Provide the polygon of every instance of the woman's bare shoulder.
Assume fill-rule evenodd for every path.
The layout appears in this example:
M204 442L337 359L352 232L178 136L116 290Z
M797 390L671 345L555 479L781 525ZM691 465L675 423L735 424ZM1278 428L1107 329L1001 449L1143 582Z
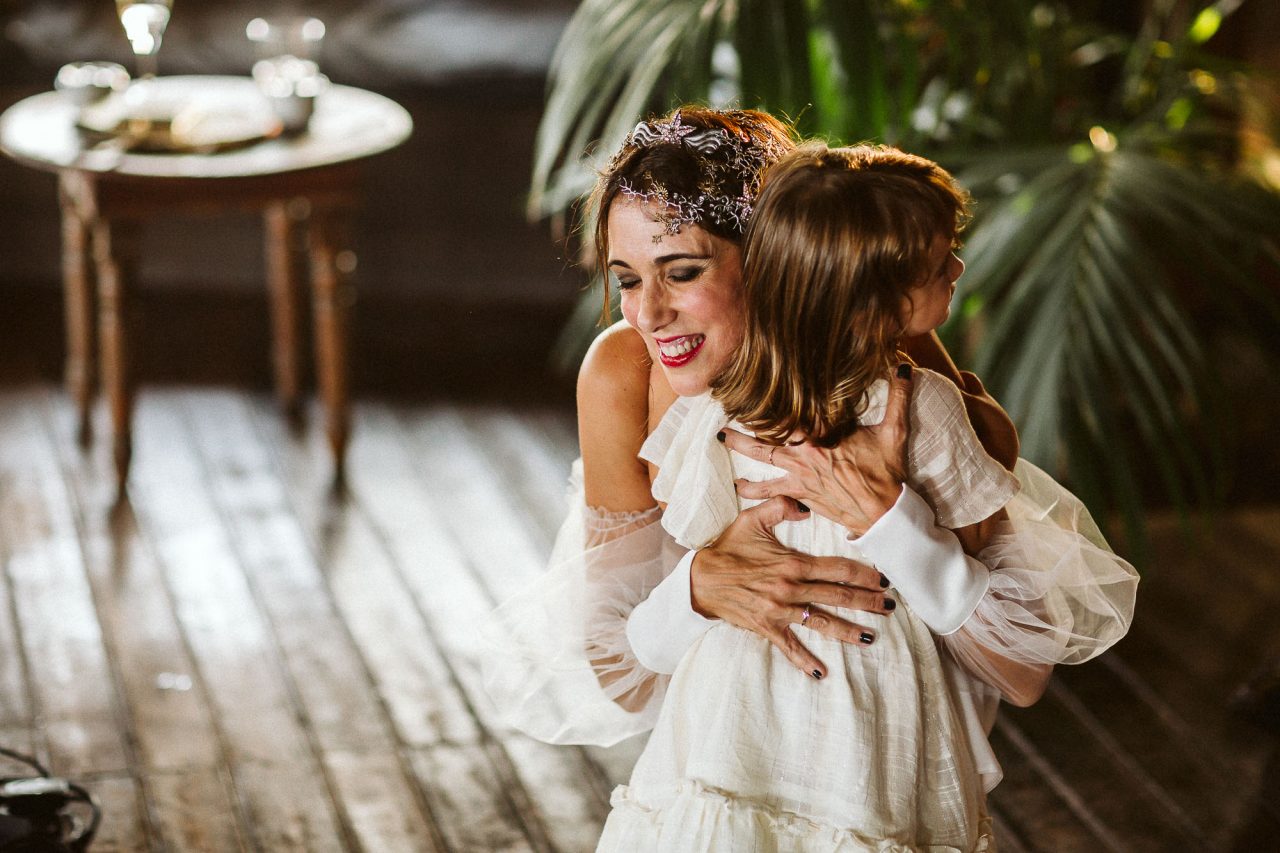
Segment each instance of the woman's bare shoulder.
M600 507L615 511L645 510L654 505L650 490L650 475L647 465L637 457L648 431L651 364L642 337L626 324L615 324L600 335L590 348L580 368L577 387L579 440L583 464L585 498L589 506Z
M577 386L580 405L587 396L593 403L628 408L639 407L647 409L648 391L652 364L643 339L632 327L621 321L611 326L599 335L588 350L580 368Z

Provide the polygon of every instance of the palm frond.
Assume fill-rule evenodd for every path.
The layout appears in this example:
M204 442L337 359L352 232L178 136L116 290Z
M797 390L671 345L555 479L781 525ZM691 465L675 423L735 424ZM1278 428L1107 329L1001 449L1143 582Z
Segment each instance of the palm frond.
M1238 192L1256 202L1253 192L1147 155L1123 149L1072 159L1065 150L1020 191L987 202L964 251L969 268L961 286L962 298L982 301L982 336L974 354L976 368L1021 426L1025 456L1100 491L1105 504L1123 508L1131 536L1139 546L1140 482L1147 479L1123 460L1143 459L1157 476L1164 497L1181 509L1213 501L1217 479L1205 444L1195 438L1194 424L1217 421L1207 361L1188 307L1199 299L1264 316L1280 330L1280 299L1254 279L1255 270L1242 269L1233 251L1250 251L1260 259L1275 241L1276 211L1246 207ZM978 165L978 188L997 187L996 166ZM1113 476L1100 478L1083 472L1106 459ZM1068 437L1073 423L1084 433Z
M534 168L528 205L531 215L540 216L561 211L589 189L594 173L582 156L596 139L603 150L612 150L645 112L660 108L660 80L678 67L710 67L711 33L727 0L586 0L567 26L552 62L550 90L545 114L535 140Z

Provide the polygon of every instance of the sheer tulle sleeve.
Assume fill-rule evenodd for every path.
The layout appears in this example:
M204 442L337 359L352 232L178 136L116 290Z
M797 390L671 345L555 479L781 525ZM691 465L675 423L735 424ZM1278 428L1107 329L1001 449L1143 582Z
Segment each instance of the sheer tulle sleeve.
M1132 565L1112 552L1084 505L1043 471L1022 459L1014 469L1022 488L1006 508L1010 520L1001 523L978 558L990 571L988 588L972 615L953 633L938 638L941 644L964 669L1016 702L1023 685L1014 682L1018 668L1000 667L1001 658L1035 668L1087 662L1124 637L1132 619L1138 576Z
M613 513L585 507L576 465L570 512L559 533L547 571L534 583L516 593L495 611L484 631L483 679L501 721L545 742L609 745L652 728L669 678L640 666L626 639L627 616L672 569L685 553L662 527L660 508L634 513Z

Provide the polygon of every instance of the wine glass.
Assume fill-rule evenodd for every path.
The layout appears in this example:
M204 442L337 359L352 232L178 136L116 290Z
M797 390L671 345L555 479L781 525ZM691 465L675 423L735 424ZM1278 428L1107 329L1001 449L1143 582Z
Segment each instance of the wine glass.
M148 0L144 3L133 0L116 0L117 13L137 59L139 79L155 78L157 68L156 57L171 14L172 0Z

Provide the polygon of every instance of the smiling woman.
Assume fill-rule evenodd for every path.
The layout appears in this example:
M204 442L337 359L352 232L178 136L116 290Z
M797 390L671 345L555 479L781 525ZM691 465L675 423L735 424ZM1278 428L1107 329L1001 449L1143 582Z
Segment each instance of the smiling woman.
M740 287L741 253L736 243L698 228L687 228L670 235L655 209L655 203L626 197L614 203L607 218L612 239L608 267L618 280L622 313L627 323L641 333L651 358L661 365L672 388L679 395L697 394L707 387L738 346L742 330Z

